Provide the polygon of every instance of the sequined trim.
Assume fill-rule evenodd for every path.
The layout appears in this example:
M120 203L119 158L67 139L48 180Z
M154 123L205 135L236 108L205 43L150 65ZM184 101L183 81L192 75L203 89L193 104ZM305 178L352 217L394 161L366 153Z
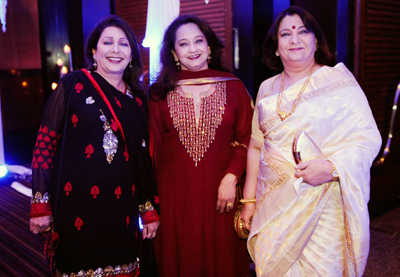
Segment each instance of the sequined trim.
M72 274L61 273L60 271L56 270L55 276L58 277L96 277L115 276L119 274L127 274L132 273L139 270L139 264L140 266L139 258L136 259L138 260L128 265L124 264L123 266L118 265L114 268L111 266L107 266L105 269L99 268L95 270L90 269L87 271L82 270L77 273L70 273Z
M114 133L113 132L112 128L102 110L100 108L100 112L103 114L99 117L103 123L103 128L106 133L104 134L103 141L103 145L104 151L106 155L106 160L110 165L118 148L118 140Z
M266 163L268 168L272 169L278 176L273 182L266 190L257 202L256 209L254 215L258 212L259 208L262 207L263 203L266 199L269 196L277 190L282 187L282 185L288 181L290 177L289 176L289 175L273 163L272 160L267 153L267 152L264 146L262 147L263 159Z
M147 201L144 205L139 205L139 213L145 213L149 211L153 211L154 209L153 204L152 206L151 202Z
M34 196L32 196L31 200L31 204L36 203L48 203L49 201L49 197L50 197L48 192L45 192L43 196L40 192L36 192Z
M357 272L357 268L355 259L355 255L354 253L352 237L350 233L350 229L347 222L347 216L345 212L344 214L344 218L345 236L347 248L353 267L355 276L358 276Z
M182 97L178 92L177 88L169 93L167 96L167 100L174 126L178 131L180 140L195 163L195 167L202 158L212 142L215 138L216 130L222 121L222 115L224 114L226 101L226 82L221 83L217 83L215 87L215 91L210 95L201 99L201 103L199 123L197 126L196 122L194 105L192 98Z
M315 97L336 91L344 88L353 86L358 84L354 78L345 78L338 81L335 81L324 86L314 91L309 92L303 95L299 102L299 105L304 102ZM268 129L276 119L280 121L280 119L276 112L269 114L259 124L260 129L263 133L265 139L268 133ZM290 101L284 105L283 104L283 109L287 109L291 105L292 101Z

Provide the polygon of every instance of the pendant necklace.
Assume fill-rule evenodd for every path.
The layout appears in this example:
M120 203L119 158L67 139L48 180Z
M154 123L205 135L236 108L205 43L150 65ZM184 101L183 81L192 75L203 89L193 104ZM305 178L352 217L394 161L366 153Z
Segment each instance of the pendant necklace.
M282 122L283 121L294 113L300 100L303 93L309 82L315 66L315 62L308 77L292 105L292 108L290 112L286 113L286 112L281 110L282 99L283 97L284 83L285 73L283 70L282 74L280 88L279 94L278 97L277 106L276 110Z

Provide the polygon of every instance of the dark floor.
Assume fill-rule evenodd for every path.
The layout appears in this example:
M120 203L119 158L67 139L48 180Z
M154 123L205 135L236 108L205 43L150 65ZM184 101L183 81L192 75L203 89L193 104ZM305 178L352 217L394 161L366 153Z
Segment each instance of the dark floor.
M379 277L383 276L388 277L400 276L400 207L398 207L376 218L372 219L370 224L371 234L371 241L370 252L366 270L364 276L367 277Z
M0 277L7 276L49 276L45 260L42 253L42 244L40 238L32 234L29 230L28 222L29 220L29 198L17 192L11 188L9 184L0 184ZM371 220L371 248L366 270L364 276L369 277L389 277L400 276L400 207L398 207L382 215Z

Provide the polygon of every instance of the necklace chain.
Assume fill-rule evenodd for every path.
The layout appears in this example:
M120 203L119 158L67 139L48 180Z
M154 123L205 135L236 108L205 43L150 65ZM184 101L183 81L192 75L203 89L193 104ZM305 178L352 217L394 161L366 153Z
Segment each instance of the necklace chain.
M286 113L286 112L281 110L282 98L283 98L284 82L285 74L283 70L282 75L281 81L277 104L277 112L281 120L282 121L283 121L294 113L299 103L303 93L309 82L315 66L315 62L308 77L292 105L292 108L290 112Z

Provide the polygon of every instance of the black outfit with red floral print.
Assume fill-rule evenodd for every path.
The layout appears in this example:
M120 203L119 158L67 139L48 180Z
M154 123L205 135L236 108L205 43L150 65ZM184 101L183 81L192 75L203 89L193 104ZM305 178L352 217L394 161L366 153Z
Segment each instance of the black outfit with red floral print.
M117 90L98 74L94 72L90 73L97 82L107 99L105 102L85 74L79 70L64 76L46 105L34 151L32 166L33 172L33 196L31 208L31 217L55 214L55 227L60 236L56 257L56 272L70 274L74 272L103 269L109 266L113 268L134 263L140 256L140 244L141 236L138 224L139 212L139 205L150 204L155 209L142 214L147 224L158 220L158 197L152 167L151 154L151 142L147 120L146 97L143 92L132 92L124 94ZM117 150L109 164L103 147L104 127L104 115L118 141ZM120 122L123 131L117 126L116 121ZM107 106L107 100L112 109Z

